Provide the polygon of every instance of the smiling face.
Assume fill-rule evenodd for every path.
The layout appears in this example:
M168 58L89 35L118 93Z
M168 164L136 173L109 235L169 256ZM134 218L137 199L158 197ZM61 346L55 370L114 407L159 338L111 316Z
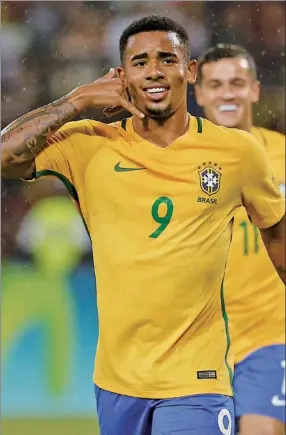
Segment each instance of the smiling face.
M252 104L257 102L259 98L259 82L254 78L249 70L248 61L242 57L224 58L217 61L213 61L202 65L201 78L201 83L195 86L196 95L198 104L204 108L205 115L208 119L216 124L228 127L238 128L248 130L252 122Z
M124 63L123 67L118 69L119 75L124 81L130 95L136 106L147 115L153 118L164 118L168 117L178 110L183 104L187 108L187 83L194 83L196 76L196 61L187 61L186 51L184 46L177 35L173 32L157 31L139 33L130 37L127 44L124 56Z

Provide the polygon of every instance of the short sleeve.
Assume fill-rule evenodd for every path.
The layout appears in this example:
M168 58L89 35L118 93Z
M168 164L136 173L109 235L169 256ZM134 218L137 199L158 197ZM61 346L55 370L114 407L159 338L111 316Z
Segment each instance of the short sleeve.
M261 229L270 227L278 223L282 218L285 212L285 201L276 184L268 158L264 147L254 137L249 134L241 131L242 157L242 201L252 222Z
M89 131L87 121L77 121L73 122L69 122L59 129L47 142L47 147L35 158L36 168L35 178L47 175L53 175L65 177L70 182L72 182L73 174L73 164L79 165L83 156L81 147L83 141L82 137L86 134L90 134Z

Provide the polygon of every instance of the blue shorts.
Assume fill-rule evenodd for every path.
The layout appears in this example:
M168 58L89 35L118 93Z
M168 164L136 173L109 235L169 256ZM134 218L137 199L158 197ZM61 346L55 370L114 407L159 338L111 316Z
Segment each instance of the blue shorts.
M235 366L234 373L234 388L235 410L237 418L247 414L256 414L271 417L285 423L285 416L286 412L285 407L285 354L286 350L285 345L271 345L273 346L264 347L252 353L241 362Z
M95 385L95 390L97 405L97 410L101 435L199 435L234 435L234 410L233 399L227 396L211 394L189 396L171 399L152 399L136 398L113 393L99 388Z

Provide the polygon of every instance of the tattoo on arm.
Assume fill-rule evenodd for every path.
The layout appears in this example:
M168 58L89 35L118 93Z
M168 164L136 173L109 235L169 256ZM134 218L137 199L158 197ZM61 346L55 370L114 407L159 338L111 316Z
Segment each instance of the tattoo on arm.
M31 160L45 148L47 141L52 135L58 129L67 122L74 118L77 113L75 106L68 99L68 95L54 102L20 117L5 128L1 133L2 145L6 144L8 153L6 160L7 163L19 160L22 162Z

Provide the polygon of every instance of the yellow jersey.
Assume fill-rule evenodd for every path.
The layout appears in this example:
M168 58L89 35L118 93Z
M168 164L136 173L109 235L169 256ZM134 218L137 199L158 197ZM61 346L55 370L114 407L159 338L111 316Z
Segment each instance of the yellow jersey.
M97 284L97 299L99 318L99 335L95 362L94 381L99 387L115 393L144 398L168 398L203 393L232 394L232 361L222 285L231 238L233 217L237 208L244 202L255 223L262 227L272 226L280 220L284 212L283 198L273 183L267 157L263 148L250 134L217 126L206 120L190 117L189 130L166 148L161 148L145 140L134 131L132 118L108 125L90 120L67 123L51 139L48 146L36 159L36 177L56 174L67 186L70 193L80 209L91 238Z
M233 351L235 363L240 362L250 353L264 346L285 343L285 288L274 267L268 255L258 229L250 221L244 208L240 208L235 216L233 236L226 271L225 284L224 282L227 311L229 319ZM275 178L281 191L285 196L285 138L282 134L259 127L254 127L251 132L263 145L269 157Z

